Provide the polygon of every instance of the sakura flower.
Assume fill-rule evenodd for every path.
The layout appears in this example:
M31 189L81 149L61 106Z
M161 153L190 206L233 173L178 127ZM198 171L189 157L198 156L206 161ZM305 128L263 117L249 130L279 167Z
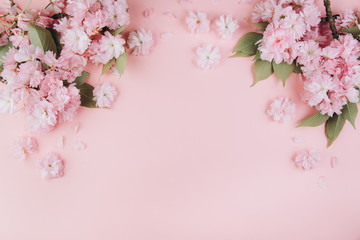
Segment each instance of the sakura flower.
M208 45L201 46L197 48L196 52L196 56L194 60L196 65L201 68L205 70L208 70L213 68L219 64L220 62L221 57L219 53L219 49L218 48L211 45L212 44L206 44Z
M189 11L189 15L186 19L186 22L191 33L202 33L209 32L210 30L210 20L207 19L207 14L203 12L199 11L195 12L191 10Z
M104 83L100 85L98 85L96 86L93 92L94 96L94 101L96 101L96 106L101 108L110 107L111 105L114 101L117 95L117 92L115 88L108 83Z
M74 53L83 54L90 44L91 42L88 36L85 32L83 28L79 27L80 28L68 29L66 30L63 37L61 38L61 42L70 48Z
M58 178L63 176L63 171L64 167L63 162L57 154L53 153L48 153L48 154L41 158L37 161L37 167L40 168L41 175L43 179L47 179Z
M154 44L153 36L152 35L151 31L147 31L142 28L142 29L135 31L134 31L129 34L128 41L129 48L132 50L132 54L135 55L145 55L149 54L150 51Z
M274 121L287 123L292 119L295 117L295 113L296 105L287 97L279 97L272 102L268 111L267 109L267 114L274 119Z
M23 160L25 159L27 154L33 153L37 151L38 149L38 145L36 139L31 137L18 137L14 143L13 143L12 147L15 152L15 157L20 159Z
M10 114L14 112L15 112L16 107L14 101L9 92L10 91L3 90L1 91L0 89L0 113L3 114Z
M89 49L89 52L93 55L89 58L96 64L100 63L105 64L114 58L117 58L125 52L125 47L124 49L125 40L120 36L122 35L113 36L110 32L106 31L104 35L102 36L100 40L96 41L93 42Z
M319 164L320 160L320 156L319 156L317 151L315 150L312 150L308 151L303 151L297 154L295 158L295 163L297 167L302 168L305 170L309 170L313 168Z
M55 109L54 105L49 102L46 100L42 100L36 103L35 103L30 107L27 110L28 129L33 132L47 132L49 131L56 125L57 121L57 112Z
M218 27L216 31L220 34L221 38L227 38L227 39L231 38L233 34L239 26L238 23L239 22L235 19L233 19L231 14L227 15L224 15L219 17L215 22Z

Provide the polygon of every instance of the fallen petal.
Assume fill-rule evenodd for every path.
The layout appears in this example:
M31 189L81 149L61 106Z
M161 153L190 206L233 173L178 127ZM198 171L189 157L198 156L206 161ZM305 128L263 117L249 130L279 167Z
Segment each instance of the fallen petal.
M153 14L155 10L152 8L148 8L144 10L144 14L143 12L145 18L147 19L151 18L151 17Z
M64 139L63 136L59 136L57 142L58 149L59 148L63 148L64 143Z
M296 136L292 138L292 141L295 143L301 143L305 140L300 136Z
M75 134L78 133L79 128L80 124L78 121L77 124L76 122L73 128L73 130Z
M82 151L86 149L86 147L85 143L81 141L77 141L73 147L73 150L78 151Z
M325 178L326 177L322 176L318 179L318 186L322 189L326 188L327 187L327 183Z
M164 33L161 33L160 36L162 39L168 39L172 37L172 33L168 32Z
M336 156L332 156L334 157L331 157L331 167L333 168L338 165L338 158Z
M168 12L164 12L164 15L168 16L168 17L176 19L177 18L176 15L172 14L174 13Z
M192 6L192 1L188 0L179 0L179 4L184 7L188 7Z

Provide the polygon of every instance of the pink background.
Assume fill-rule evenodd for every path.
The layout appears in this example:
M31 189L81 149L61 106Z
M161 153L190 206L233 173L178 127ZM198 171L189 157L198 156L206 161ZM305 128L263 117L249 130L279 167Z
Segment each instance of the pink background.
M81 109L74 122L61 125L47 136L37 136L41 150L23 162L13 159L10 145L16 137L28 134L24 130L25 121L22 115L0 116L0 240L58 240L62 239L111 240L237 240L241 239L308 240L360 240L360 162L358 148L360 133L347 124L339 138L331 148L327 148L323 128L294 128L299 120L314 112L298 100L302 85L294 75L283 89L279 79L273 77L249 89L253 79L253 63L248 59L227 59L238 38L254 28L242 21L239 29L231 40L221 40L214 31L204 34L189 34L184 21L188 11L175 0L128 0L132 22L127 31L142 27L153 31L157 45L147 57L130 56L125 73L121 79L106 74L100 80L111 81L118 89L120 94L112 110ZM237 0L221 0L215 3L210 0L194 0L190 9L206 11L211 19L228 12L240 19L249 15L252 6L247 4L239 5ZM264 114L271 100L279 96L289 96L297 103L297 117L289 124L274 123ZM42 180L35 164L37 158L51 151L59 152L65 163L65 174L63 178L47 181ZM205 43L213 43L221 49L222 62L215 70L205 71L196 68L192 62L196 47ZM316 169L306 172L296 168L293 162L294 155L301 150L313 148L320 150L321 162ZM353 0L333 0L333 9L360 8ZM71 148L78 139L88 144L86 151L76 152ZM156 9L153 17L147 21L141 14L148 6ZM99 82L100 68L90 68L92 84ZM56 145L58 136L65 136L65 146L61 151ZM331 168L329 159L336 155L340 162L335 168ZM318 178L325 176L327 188L318 187ZM164 40L158 36L164 32L172 32L174 37ZM46 0L32 2L32 7L46 6ZM80 122L80 130L76 135L72 130L75 122ZM172 19L164 15L165 10L174 13L178 18ZM297 136L303 137L304 143L294 143L291 139Z

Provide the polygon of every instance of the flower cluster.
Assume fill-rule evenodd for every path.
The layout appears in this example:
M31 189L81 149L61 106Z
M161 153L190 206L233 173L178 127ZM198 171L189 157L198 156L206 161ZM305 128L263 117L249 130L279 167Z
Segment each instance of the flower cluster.
M89 61L96 64L108 64L107 71L112 65L116 65L118 70L122 72L126 64L125 49L126 42L121 33L130 21L126 0L52 0L46 8L41 10L31 9L22 10L12 1L7 1L8 6L0 10L1 19L0 26L0 74L1 82L5 84L0 91L0 113L9 114L20 111L25 112L27 121L27 129L33 132L47 132L51 130L59 123L72 120L80 106L91 107L110 107L111 103L115 100L116 90L108 84L100 85L95 88L85 82L88 75L83 69ZM147 46L136 52L149 51L149 45L145 39L142 43ZM132 49L136 49L133 40L129 40ZM100 97L98 89L102 89Z
M313 0L307 0L303 1L295 0L287 0L283 1L275 0L267 0L257 4L253 12L252 22L257 23L263 23L268 24L264 32L259 48L262 60L273 61L278 64L284 61L290 64L299 56L298 43L302 41L305 37L310 38L315 40L319 31L318 26L320 22L320 11L314 4ZM313 33L310 35L307 33Z

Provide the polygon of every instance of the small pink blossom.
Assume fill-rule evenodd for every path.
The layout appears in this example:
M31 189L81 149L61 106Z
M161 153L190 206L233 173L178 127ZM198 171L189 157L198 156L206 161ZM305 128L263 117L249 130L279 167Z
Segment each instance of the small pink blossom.
M276 99L270 104L270 108L267 112L268 116L272 117L275 121L289 123L291 119L295 118L295 114L296 106L294 102L292 101L287 97L280 97Z
M223 15L218 18L215 22L218 28L217 27L217 32L220 34L221 38L227 39L231 38L234 32L239 28L238 21L235 19L233 19L231 14L227 14L229 15Z
M207 14L203 12L199 11L195 12L191 10L189 11L189 15L186 19L186 22L191 33L202 33L209 32L210 30L210 20L207 19Z
M101 108L105 108L105 107L109 108L113 102L114 102L117 95L117 92L115 88L108 83L104 83L96 86L93 92L94 94L94 101L96 101L96 106Z
M48 154L41 158L37 161L37 167L40 168L41 175L43 179L47 179L58 178L63 176L63 171L64 167L63 162L57 154L53 153L48 153Z
M198 47L196 50L196 56L194 60L196 65L201 68L205 70L208 70L213 68L219 64L220 62L221 57L218 48L213 46L210 44L206 44L206 45Z
M20 159L23 160L25 159L27 154L33 153L37 151L38 149L38 145L36 139L32 137L18 137L15 142L14 142L12 147L15 152L15 157Z
M86 51L89 46L91 42L88 35L85 32L83 28L79 27L80 28L68 29L66 30L63 37L61 38L61 42L67 46L75 53L82 54Z
M297 154L295 158L295 163L297 167L302 168L305 170L309 170L313 168L318 165L320 161L320 157L317 151L313 150L309 151L303 151Z
M145 9L143 13L145 18L148 19L150 19L152 15L153 15L155 11L154 8L149 8Z
M147 31L142 28L142 29L135 31L134 31L129 34L128 41L129 48L132 50L132 54L135 55L145 55L149 54L152 47L153 47L154 43L153 37L151 31Z

